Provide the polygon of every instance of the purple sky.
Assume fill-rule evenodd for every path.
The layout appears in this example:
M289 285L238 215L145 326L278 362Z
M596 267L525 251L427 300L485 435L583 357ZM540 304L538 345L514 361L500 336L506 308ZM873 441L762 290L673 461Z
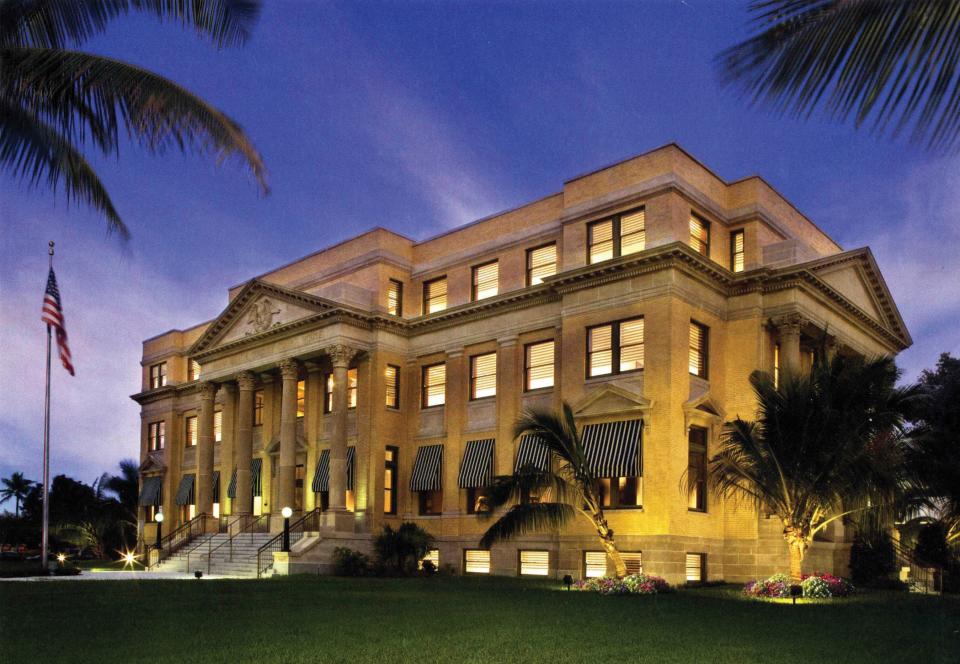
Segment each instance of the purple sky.
M139 17L119 21L85 49L131 61L168 76L223 109L246 128L269 166L272 195L260 198L250 177L235 165L177 153L154 157L125 145L119 160L93 160L134 237L127 247L106 236L101 218L42 189L31 192L4 174L0 185L0 477L20 469L33 479L40 477L44 334L40 316L48 238L58 241L57 269L77 374L73 379L55 364L52 469L88 481L138 452L139 411L127 396L138 391L142 339L214 317L225 305L228 286L379 224L418 239L559 190L564 179L675 140L727 180L759 173L846 248L871 245L916 342L899 360L909 379L933 364L941 351L960 353L960 251L960 158L937 158L911 146L821 120L798 122L748 108L733 94L718 88L714 55L746 35L746 3L681 0L645 3L269 3L247 46L220 52L181 29Z

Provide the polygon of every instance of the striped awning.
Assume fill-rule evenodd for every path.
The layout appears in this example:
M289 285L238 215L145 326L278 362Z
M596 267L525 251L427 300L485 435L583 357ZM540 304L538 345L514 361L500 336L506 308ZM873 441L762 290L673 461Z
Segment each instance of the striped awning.
M219 503L220 497L220 471L213 471L212 486L212 493L214 502Z
M186 505L195 504L195 474L185 474L182 478L177 492L175 498L175 504L180 505Z
M474 488L483 487L490 483L493 473L493 464L495 439L481 439L467 442L459 472L458 481L459 488Z
M138 505L145 506L158 506L162 504L162 477L158 476L148 477L143 479L142 487Z
M315 493L329 491L329 449L320 450L314 477L312 484L312 491Z
M442 489L443 444L437 444L418 447L411 476L410 485L410 491L432 491Z
M515 475L525 466L532 467L540 472L549 472L550 450L543 444L538 436L531 434L526 434L521 437L518 448L514 471Z
M347 446L346 473L346 489L351 491L354 489L355 473L355 446Z
M252 496L262 496L262 458L253 458L251 461L251 474Z
M625 477L640 476L642 472L640 453L640 440L643 420L637 419L589 425L584 426L582 438L588 468L595 477Z
M237 480L237 469L235 466L228 486L227 494L228 498L234 499L236 498Z

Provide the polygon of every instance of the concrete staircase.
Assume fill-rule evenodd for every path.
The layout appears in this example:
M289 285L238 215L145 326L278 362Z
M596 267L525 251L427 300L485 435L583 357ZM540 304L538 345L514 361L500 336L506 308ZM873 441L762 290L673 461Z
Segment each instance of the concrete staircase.
M164 560L153 569L159 572L186 572L191 573L198 570L206 574L253 578L257 578L257 551L276 534L264 533L241 533L234 538L232 545L228 544L229 535L225 533L200 536ZM210 553L208 565L208 551Z

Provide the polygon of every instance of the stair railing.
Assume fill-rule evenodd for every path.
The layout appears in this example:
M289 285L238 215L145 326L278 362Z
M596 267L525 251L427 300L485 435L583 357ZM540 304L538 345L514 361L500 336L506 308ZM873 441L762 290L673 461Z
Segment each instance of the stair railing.
M212 538L207 542L206 559L206 564L207 574L209 574L212 567L212 555L224 547L228 547L228 561L233 562L233 544L236 539L248 533L251 533L251 541L254 539L252 533L260 531L256 529L262 528L264 523L269 524L269 514L258 516L249 515L240 515L228 525L227 532L229 533L231 527L235 524L239 522L240 526L238 531L235 535L230 535L227 540L214 547ZM188 571L190 556L193 551L188 553Z
M289 545L292 546L301 539L306 532L319 530L320 514L320 509L315 507L289 526ZM273 565L273 553L283 550L283 538L284 534L282 531L258 549L257 556L257 579L261 578L263 573Z
M149 558L149 547L147 551L147 570L151 569L200 535L205 534L208 517L207 513L202 513L189 521L183 524L161 539L159 546L152 547L157 550L157 559L152 564Z

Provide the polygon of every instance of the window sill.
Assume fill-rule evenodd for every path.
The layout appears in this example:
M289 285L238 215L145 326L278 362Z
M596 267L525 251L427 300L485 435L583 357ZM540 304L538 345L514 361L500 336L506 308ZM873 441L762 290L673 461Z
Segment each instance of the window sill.
M496 395L490 395L492 396L478 397L473 397L469 399L469 403L477 403L488 402L496 399Z
M696 509L688 508L688 513L693 514L701 514L705 515L709 512L705 509Z
M550 387L545 387L530 389L526 389L522 392L523 396L532 395L538 395L552 392L555 388L555 386L548 386Z
M605 511L643 511L643 506L639 505L637 506L617 506L603 507L602 509Z
M588 384L592 383L596 383L613 380L624 377L628 377L638 375L642 375L645 369L634 369L636 370L624 371L616 373L603 374L595 376L587 376L584 382Z

